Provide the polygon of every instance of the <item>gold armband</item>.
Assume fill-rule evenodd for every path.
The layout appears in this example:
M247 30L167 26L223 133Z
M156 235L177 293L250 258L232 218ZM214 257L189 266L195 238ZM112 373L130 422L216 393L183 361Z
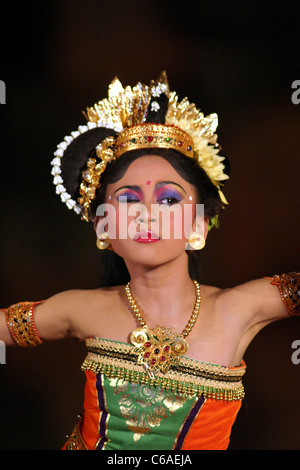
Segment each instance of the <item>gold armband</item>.
M33 311L35 306L41 302L21 302L16 304L15 304L4 310L5 314L6 322L9 330L12 337L19 346L26 347L31 347L36 346L42 342L38 334L35 323Z
M279 275L276 275L272 277L266 277L266 279L270 280L272 284L277 286L280 292L281 297L284 304L288 312L292 316L296 316L300 315L300 273L292 272L291 273Z

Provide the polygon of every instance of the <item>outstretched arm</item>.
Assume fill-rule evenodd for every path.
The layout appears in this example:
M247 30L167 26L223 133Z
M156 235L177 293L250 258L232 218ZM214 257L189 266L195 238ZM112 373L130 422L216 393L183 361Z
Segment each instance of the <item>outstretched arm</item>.
M300 315L300 273L290 273L288 274L278 275L248 282L232 289L230 293L231 299L236 305L241 306L247 321L248 327L256 325L257 331L268 324L274 321L286 318L290 316L296 316Z
M235 359L234 363L238 363L243 356L247 348L255 336L265 327L269 324L275 321L293 316L300 315L300 293L299 286L300 274L291 273L286 275L278 276L250 281L227 290L221 291L217 304L222 322L222 327L225 331L229 331L230 337L235 339L236 344Z
M281 275L276 275L272 277L265 278L270 281L272 285L277 286L283 303L286 309L287 313L291 316L300 316L300 273L293 272Z
M72 313L73 303L74 291L70 291L55 295L47 300L42 302L20 302L0 311L0 340L4 341L6 345L12 345L17 344L24 347L35 346L44 341L60 339L73 335L72 328Z
M256 319L260 322L265 322L269 323L273 321L289 317L290 316L296 316L300 315L300 273L293 272L287 274L277 275L260 280L257 281L257 294Z

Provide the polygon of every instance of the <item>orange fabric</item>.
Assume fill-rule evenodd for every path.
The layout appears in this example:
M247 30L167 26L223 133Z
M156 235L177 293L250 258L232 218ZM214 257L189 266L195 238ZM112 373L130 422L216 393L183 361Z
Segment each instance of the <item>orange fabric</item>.
M99 438L99 423L101 411L99 408L98 401L96 385L96 377L94 373L90 371L86 371L85 398L84 404L86 412L81 431L83 439L86 445L90 449L94 449Z
M242 401L228 401L207 399L201 408L188 433L185 439L181 450L226 450L229 444L231 429L241 405Z

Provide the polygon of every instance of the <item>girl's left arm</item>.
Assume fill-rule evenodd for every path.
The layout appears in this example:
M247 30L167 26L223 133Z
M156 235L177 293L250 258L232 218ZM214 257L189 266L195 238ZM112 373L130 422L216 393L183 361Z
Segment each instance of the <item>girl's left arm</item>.
M276 286L279 292L281 300L283 304L288 315L293 316L300 316L300 273L295 272L291 272L291 273L279 275L276 275L272 277L266 277L265 279L269 281L271 285Z
M248 327L256 324L259 329L274 321L294 316L300 316L300 273L292 272L291 273L272 276L247 282L232 289L231 295L235 297L237 305L242 306L242 310L247 320Z
M300 273L292 272L291 273L279 275L253 280L224 291L221 296L222 300L221 305L226 313L225 321L228 321L228 312L231 312L235 321L246 331L251 331L252 336L267 325L278 320L296 316L300 316Z

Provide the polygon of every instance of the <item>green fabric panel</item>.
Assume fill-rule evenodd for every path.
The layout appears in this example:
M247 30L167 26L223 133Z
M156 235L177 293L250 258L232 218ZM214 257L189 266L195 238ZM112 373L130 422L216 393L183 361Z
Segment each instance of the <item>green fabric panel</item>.
M108 413L107 434L108 441L105 446L105 450L168 450L172 449L177 436L187 416L197 400L197 397L190 397L177 394L173 392L135 383L130 383L119 378L108 378L104 377L104 385L106 397L106 404Z

